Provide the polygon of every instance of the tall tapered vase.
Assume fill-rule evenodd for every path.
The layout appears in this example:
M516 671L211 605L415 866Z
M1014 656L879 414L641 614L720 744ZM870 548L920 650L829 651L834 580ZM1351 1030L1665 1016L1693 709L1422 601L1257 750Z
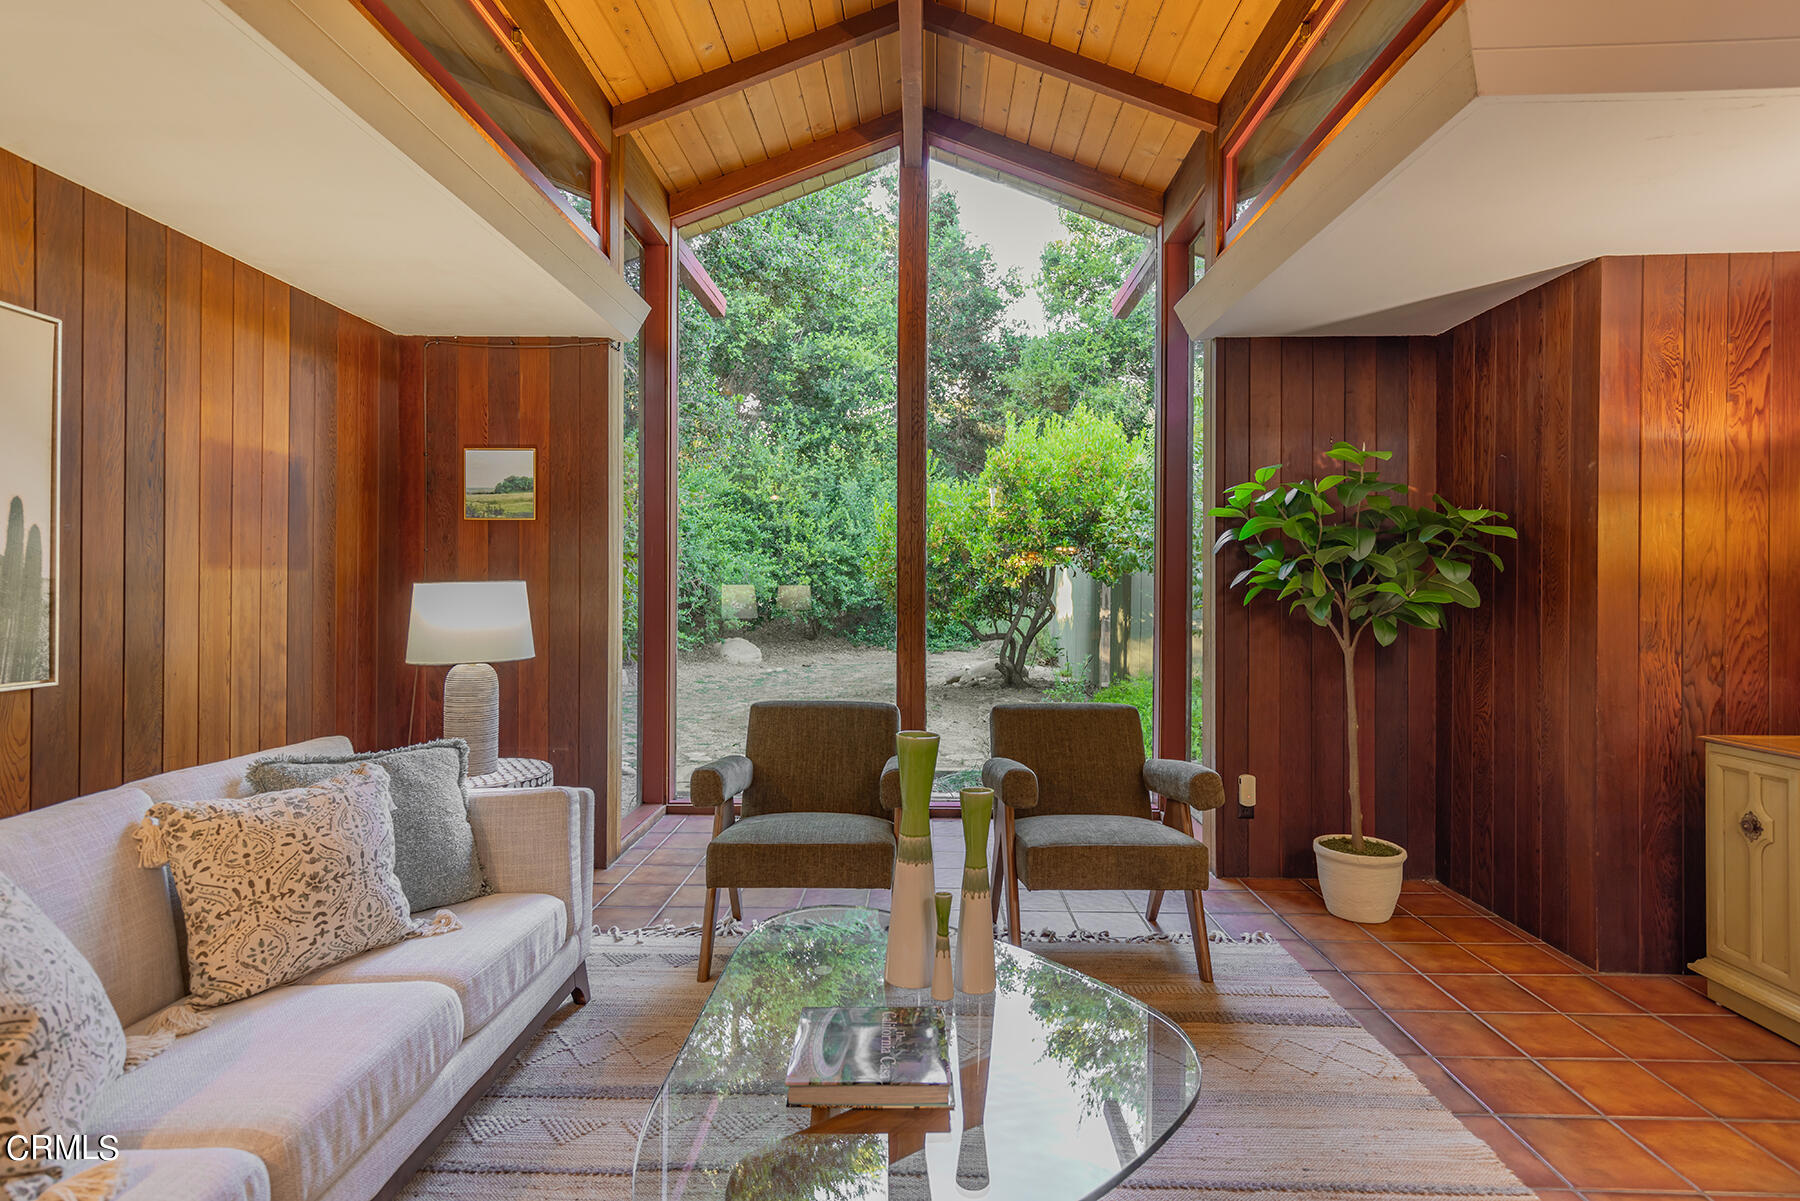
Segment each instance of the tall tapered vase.
M935 952L932 985L933 1000L948 1001L954 998L954 972L949 921L953 896L947 891L939 891L934 894L936 922Z
M961 814L965 839L965 859L960 916L957 932L957 956L961 991L972 994L991 994L996 988L992 889L987 850L995 797L992 789L977 787L961 789Z
M931 986L935 945L934 883L929 808L939 742L938 735L921 731L902 731L896 736L902 811L893 881L885 977L890 986L920 990Z

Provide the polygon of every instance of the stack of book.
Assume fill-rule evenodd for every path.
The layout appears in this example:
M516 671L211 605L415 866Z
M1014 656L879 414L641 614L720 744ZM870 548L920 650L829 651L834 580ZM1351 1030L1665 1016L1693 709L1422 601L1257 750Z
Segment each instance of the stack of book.
M942 1008L927 1007L810 1007L802 1012L787 1074L788 1103L797 1106L873 1108L948 1108L953 1102L948 1060L949 1042Z

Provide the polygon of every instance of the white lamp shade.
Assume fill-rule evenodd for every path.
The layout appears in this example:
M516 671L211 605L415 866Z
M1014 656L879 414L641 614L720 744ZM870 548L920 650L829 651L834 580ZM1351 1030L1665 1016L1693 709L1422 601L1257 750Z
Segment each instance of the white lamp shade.
M416 665L432 665L499 662L533 658L535 653L525 581L468 581L414 584L405 662Z

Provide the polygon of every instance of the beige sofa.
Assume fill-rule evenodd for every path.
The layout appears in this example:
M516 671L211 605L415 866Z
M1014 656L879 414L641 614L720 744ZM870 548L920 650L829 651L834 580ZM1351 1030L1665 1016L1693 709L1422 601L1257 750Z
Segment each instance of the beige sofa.
M469 810L493 894L453 907L464 929L373 951L270 992L214 1010L214 1022L108 1086L89 1117L89 1136L117 1135L129 1183L125 1201L360 1201L393 1195L486 1084L569 996L585 1003L592 903L594 804L588 789L475 792ZM132 831L154 800L246 795L249 756L154 777L0 821L0 870L23 886L92 963L129 1034L186 993L181 921L163 868L141 868ZM349 740L332 736L286 749L309 754L348 752Z

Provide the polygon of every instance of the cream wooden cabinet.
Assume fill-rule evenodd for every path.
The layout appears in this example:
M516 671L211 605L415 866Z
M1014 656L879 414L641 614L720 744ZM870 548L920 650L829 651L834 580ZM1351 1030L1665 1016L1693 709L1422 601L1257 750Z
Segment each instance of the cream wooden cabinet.
M1706 851L1707 955L1692 966L1707 979L1712 999L1800 1043L1800 737L1766 737L1711 737L1706 739Z

